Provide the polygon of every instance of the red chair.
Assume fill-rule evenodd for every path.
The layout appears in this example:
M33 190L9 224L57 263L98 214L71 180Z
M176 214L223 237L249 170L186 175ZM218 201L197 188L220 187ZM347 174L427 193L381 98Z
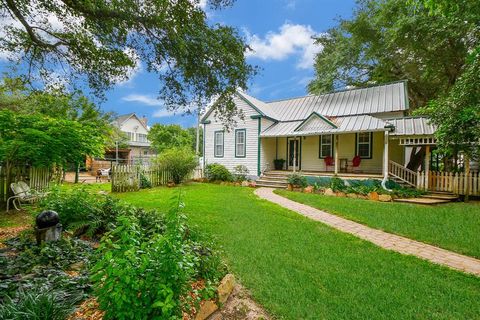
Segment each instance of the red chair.
M361 157L357 155L358 156L355 156L352 160L352 172L359 172L359 168L361 161Z
M334 171L334 159L330 156L328 156L324 158L325 163L326 171Z

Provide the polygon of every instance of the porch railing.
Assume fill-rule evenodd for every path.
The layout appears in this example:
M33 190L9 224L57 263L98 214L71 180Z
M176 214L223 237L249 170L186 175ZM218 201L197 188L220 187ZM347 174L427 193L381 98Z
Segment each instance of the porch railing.
M480 196L480 176L479 172L471 172L468 174L462 173L440 172L430 171L427 176L425 172L418 172L418 183L417 188L422 189L427 189L431 191L450 192L455 194Z
M411 170L393 161L389 161L389 169L388 171L390 176L395 178L411 186L416 187L417 187L417 172Z

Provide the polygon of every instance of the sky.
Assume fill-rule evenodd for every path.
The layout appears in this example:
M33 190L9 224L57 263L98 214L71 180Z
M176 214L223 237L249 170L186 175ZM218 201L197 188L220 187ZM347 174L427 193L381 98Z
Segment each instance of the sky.
M213 11L209 9L204 0L200 0L200 5L206 12L210 23L219 23L236 27L245 38L253 51L247 54L247 62L260 68L259 73L250 81L247 93L264 101L269 101L300 96L307 94L306 86L314 75L313 68L314 57L322 48L315 45L312 37L323 33L335 25L339 18L350 18L355 6L354 0L236 0L232 7ZM160 84L157 75L148 73L142 65L138 65L129 80L117 85L106 93L106 101L101 104L103 111L113 111L120 115L133 112L140 116L145 115L149 120L149 125L156 123L169 124L173 123L188 127L196 125L196 118L192 115L171 114L164 109L161 101L156 99ZM5 66L5 62L0 62L0 69Z

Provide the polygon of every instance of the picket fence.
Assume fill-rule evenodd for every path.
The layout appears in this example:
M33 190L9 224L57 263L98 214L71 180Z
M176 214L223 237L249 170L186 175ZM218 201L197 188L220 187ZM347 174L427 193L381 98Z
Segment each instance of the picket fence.
M39 191L44 191L49 188L52 182L56 182L58 183L61 177L61 172L55 169L49 168L42 168L22 166L9 166L8 168L5 166L0 166L0 207L2 208L6 207L6 203L8 198L13 195L10 186L13 183L20 181L24 181L29 185L31 189Z
M141 190L142 177L150 182L151 186L155 187L168 184L168 182L172 180L172 174L168 170L157 167L146 165L135 165L113 164L111 168L111 178L112 192L129 192ZM196 168L187 178L187 180L192 179L199 179L203 177L203 172L201 168Z
M171 173L166 170L145 165L112 165L111 176L112 192L123 192L138 191L141 187L141 182L142 176L150 182L153 188L154 187L167 184L170 179L171 181Z
M419 172L417 179L417 189L427 189L431 191L450 192L454 194L480 196L480 176L479 172L471 172L468 174L463 173L441 172L429 172L428 177L428 182L425 172Z

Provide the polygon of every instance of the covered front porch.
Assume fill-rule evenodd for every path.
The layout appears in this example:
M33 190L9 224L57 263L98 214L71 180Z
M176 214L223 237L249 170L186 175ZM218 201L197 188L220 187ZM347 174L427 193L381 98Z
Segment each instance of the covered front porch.
M267 137L261 138L261 167L262 173L275 171L280 172L300 172L304 175L338 176L347 178L382 179L388 170L388 161L394 161L401 165L405 165L405 148L399 144L398 140L388 139L388 131L367 132L289 137Z

